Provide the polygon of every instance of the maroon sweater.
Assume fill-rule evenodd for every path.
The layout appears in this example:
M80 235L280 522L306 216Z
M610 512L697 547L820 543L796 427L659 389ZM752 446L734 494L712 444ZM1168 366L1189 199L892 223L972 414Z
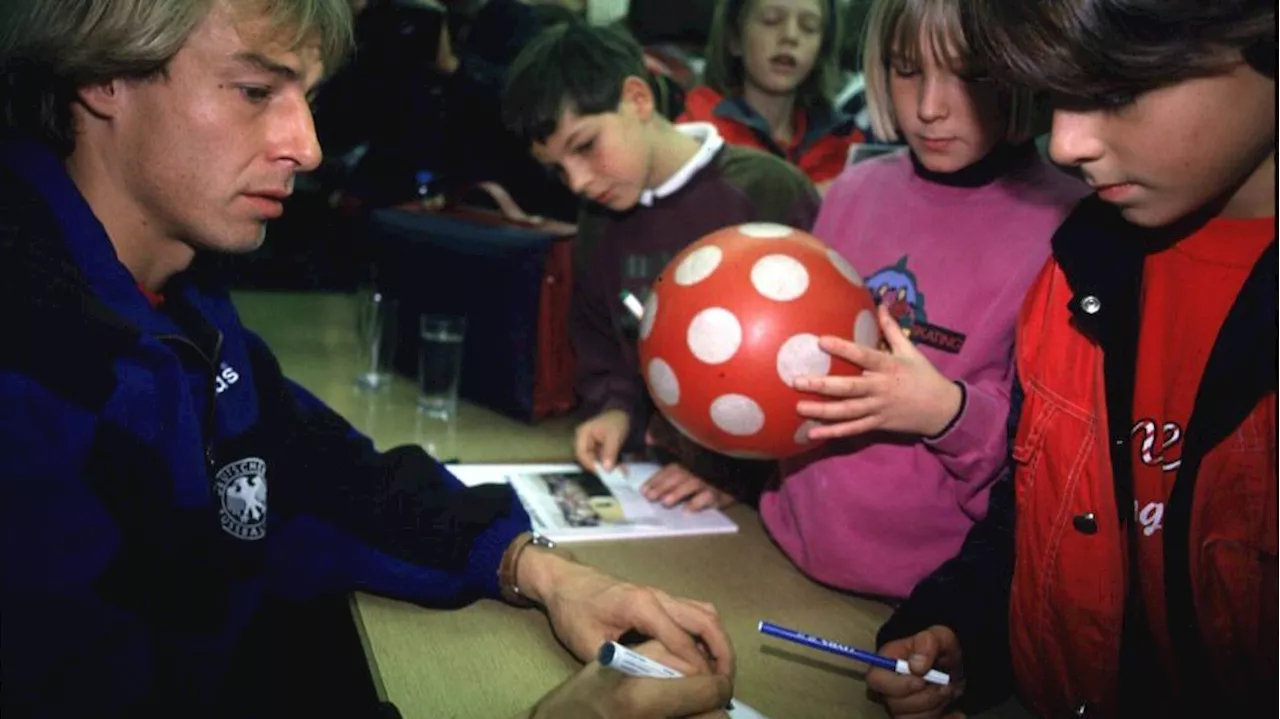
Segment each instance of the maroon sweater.
M820 200L806 177L791 165L767 153L748 148L726 145L679 189L647 206L639 205L626 213L614 213L594 205L583 211L577 250L575 288L570 317L570 332L577 359L578 374L575 384L583 420L608 409L622 409L632 417L632 447L643 434L650 407L639 370L636 343L638 323L618 298L623 288L645 301L652 282L676 253L709 233L734 224L757 221L778 222L809 231L816 217Z

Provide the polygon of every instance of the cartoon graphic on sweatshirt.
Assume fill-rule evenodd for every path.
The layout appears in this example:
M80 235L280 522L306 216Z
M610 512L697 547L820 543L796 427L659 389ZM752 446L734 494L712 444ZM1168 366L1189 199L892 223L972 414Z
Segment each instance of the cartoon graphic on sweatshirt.
M958 332L928 323L925 307L925 297L914 274L907 268L908 256L904 255L892 266L880 269L867 278L866 285L877 303L887 307L890 314L913 342L957 355L963 345L966 336Z

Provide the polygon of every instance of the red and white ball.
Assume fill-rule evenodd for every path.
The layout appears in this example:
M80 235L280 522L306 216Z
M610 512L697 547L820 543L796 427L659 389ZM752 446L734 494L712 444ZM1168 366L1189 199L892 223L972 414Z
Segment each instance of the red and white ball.
M641 372L658 409L679 430L704 447L736 457L759 459L781 458L814 448L806 433L815 425L796 414L797 401L817 396L795 390L792 382L797 375L856 375L862 370L819 349L818 338L834 334L873 348L881 341L871 296L852 265L812 235L780 224L752 223L725 228L705 236L679 253L656 279L644 309L639 336Z

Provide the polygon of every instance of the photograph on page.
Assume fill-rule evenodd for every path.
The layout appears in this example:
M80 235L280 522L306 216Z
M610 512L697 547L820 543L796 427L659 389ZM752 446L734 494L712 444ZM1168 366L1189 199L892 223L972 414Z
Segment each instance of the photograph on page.
M647 501L638 492L625 485L607 486L600 476L584 471L513 474L509 480L516 488L526 509L538 524L549 529L612 526L641 523L660 524Z

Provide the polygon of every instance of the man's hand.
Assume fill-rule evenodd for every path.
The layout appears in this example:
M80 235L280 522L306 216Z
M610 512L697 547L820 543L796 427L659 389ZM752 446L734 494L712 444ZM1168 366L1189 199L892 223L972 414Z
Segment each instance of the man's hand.
M655 642L648 642L634 649L688 675L683 679L630 677L592 662L567 680L542 699L529 715L529 719L641 719L696 716L700 718L723 717L727 716L720 708L727 704L733 693L732 680L727 676L716 674L696 674L676 658L668 654Z
M642 485L641 490L643 496L651 501L660 501L665 507L671 507L681 502L686 502L686 508L690 511L697 512L710 507L723 508L733 504L734 498L729 494L714 487L679 464L671 463L666 465Z
M862 367L863 373L857 376L798 377L795 381L795 389L827 395L829 401L800 401L796 410L801 416L822 421L823 425L811 430L808 436L814 440L853 436L876 430L932 436L942 432L960 410L963 396L960 388L938 371L907 337L883 305L877 310L880 327L891 352L865 347L837 337L825 336L819 340L823 351Z
M626 412L619 410L607 410L578 426L575 432L574 448L576 460L590 472L594 472L597 462L606 471L612 471L617 463L618 456L630 430L630 420Z
M524 594L545 607L555 633L568 649L584 662L592 660L601 645L634 631L656 641L692 674L709 672L726 677L733 677L734 659L732 647L713 606L705 603L671 597L660 590L624 582L587 566L573 562L536 547L530 547L521 554L516 570L518 585Z
M956 712L947 714L947 707L963 694L964 688L962 655L960 645L953 631L939 624L910 637L890 642L880 648L879 654L894 659L906 659L914 676L901 675L887 669L873 668L868 671L866 678L868 688L879 696L892 716L898 719L936 719L945 716L949 719L963 719L963 714ZM951 684L944 686L928 683L921 677L929 670L934 668L951 674Z

